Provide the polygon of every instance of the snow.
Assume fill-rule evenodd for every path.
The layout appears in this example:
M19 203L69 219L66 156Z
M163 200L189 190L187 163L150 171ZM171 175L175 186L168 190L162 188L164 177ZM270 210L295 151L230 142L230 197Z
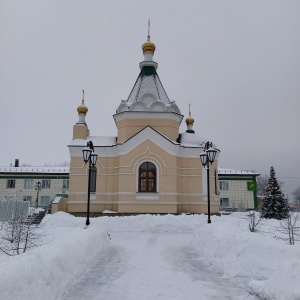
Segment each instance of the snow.
M40 167L33 167L21 166L19 167L0 167L0 173L54 173L54 174L58 173L62 173L69 174L69 167L46 167L48 166Z
M69 174L69 167L0 167L0 173L64 173ZM182 140L181 145L185 146L194 147L201 147L205 144L204 139L201 139L194 135L189 133L182 133ZM258 172L249 170L239 170L222 168L218 168L218 173L221 175L225 174L240 175L261 175ZM115 137L95 137L98 139L92 139L95 147L100 145L103 146L108 145L110 146L115 144ZM73 140L69 145L75 145L86 146L86 140L81 140ZM88 137L87 140L91 140Z
M47 227L47 243L21 255L11 257L0 254L0 281L1 299L11 300L44 299L42 300L111 299L133 300L138 299L202 299L255 299L245 291L250 287L267 295L269 299L282 300L300 299L299 275L300 265L300 241L291 247L286 241L276 238L280 234L275 230L279 223L275 220L264 220L259 232L253 233L248 230L248 220L245 213L235 213L230 215L212 216L212 223L207 225L207 215L164 215L142 215L123 217L118 216L93 218L89 227L84 230L85 218L77 218L65 213L60 212L45 217L42 224Z
M204 147L205 144L208 140L204 137L200 137L198 134L194 133L183 132L182 134L181 132L181 144L182 146L193 147Z
M228 176L228 174L235 175L254 175L258 176L261 174L253 170L240 170L230 169L220 168L219 166L218 170L218 174L221 175L227 174Z
M72 140L69 144L69 146L85 146L87 145L87 141L92 141L94 146L109 146L116 145L116 136L89 136L85 139L76 139Z

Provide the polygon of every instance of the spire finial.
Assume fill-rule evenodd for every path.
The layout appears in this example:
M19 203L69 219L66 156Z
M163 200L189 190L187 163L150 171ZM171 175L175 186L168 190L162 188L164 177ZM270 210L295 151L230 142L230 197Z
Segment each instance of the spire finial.
M146 56L145 61L152 61L153 55L155 51L155 45L150 40L150 19L148 19L148 31L147 40L142 46L143 53L145 56L145 52L147 53L149 57L147 57Z
M147 40L149 43L150 39L150 19L148 19L148 33Z
M191 104L189 102L189 117L191 117Z
M84 104L84 88L82 91L82 104Z

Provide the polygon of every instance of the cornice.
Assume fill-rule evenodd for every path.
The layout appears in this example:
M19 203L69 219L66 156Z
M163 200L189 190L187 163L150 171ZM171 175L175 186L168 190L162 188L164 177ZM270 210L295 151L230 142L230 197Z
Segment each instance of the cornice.
M123 155L126 155L143 143L148 140L160 148L167 153L173 156L183 158L199 158L199 156L203 150L203 147L193 147L183 146L170 140L166 137L151 127L147 126L140 131L129 139L121 144L114 145L108 146L98 146L94 144L94 149L96 154L100 157L115 157ZM82 157L82 150L85 146L85 143L78 142L78 145L68 145L71 157Z
M127 119L167 119L176 121L180 124L183 118L183 115L172 112L157 112L149 111L151 112L145 111L126 111L112 115L116 124L120 121Z

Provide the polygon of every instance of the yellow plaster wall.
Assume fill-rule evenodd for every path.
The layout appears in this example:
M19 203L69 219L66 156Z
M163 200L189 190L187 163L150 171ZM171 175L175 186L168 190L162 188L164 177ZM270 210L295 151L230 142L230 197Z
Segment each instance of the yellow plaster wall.
M127 119L121 120L117 122L118 134L118 142L122 143L137 133L145 127L149 125L150 126L171 140L175 142L178 137L179 127L179 122L174 120L169 119L160 119Z
M91 212L101 212L105 210L111 210L126 213L207 213L207 197L202 192L203 189L202 182L206 183L206 171L203 173L205 177L203 181L202 176L203 168L199 158L180 158L171 155L149 140L148 139L127 154L116 157L98 157L97 164L97 178L96 193L91 195ZM70 182L68 204L68 211L73 212L86 212L88 178L87 176L88 172L87 167L83 162L81 157L72 157L70 168ZM158 195L158 199L140 199L146 193L138 193L138 185L137 181L139 165L145 161L152 161L157 167L157 193L151 193L151 195ZM210 178L211 206L211 213L217 213L219 209L219 203L218 196L215 195L215 185L214 170L217 166L216 162L211 167Z
M75 124L73 127L73 139L86 139L86 138L89 134L89 130L87 126L82 124Z

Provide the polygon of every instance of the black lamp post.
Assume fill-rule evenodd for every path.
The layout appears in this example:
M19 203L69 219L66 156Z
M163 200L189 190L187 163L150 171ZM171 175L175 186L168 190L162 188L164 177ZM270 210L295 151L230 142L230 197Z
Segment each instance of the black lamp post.
M210 142L206 142L203 153L200 154L200 157L202 165L207 168L207 189L208 209L208 223L211 223L210 214L210 185L209 176L210 178L209 169L209 163L213 163L215 159L217 151L213 148L213 144Z
M94 147L92 141L90 141L87 143L87 147L86 147L82 150L83 152L83 158L85 162L85 163L89 162L88 181L88 191L87 210L87 214L86 225L87 227L90 223L89 219L90 207L90 187L91 173L91 169L92 165L94 167L97 161L97 159L98 155L94 153Z
M42 185L40 181L38 181L35 185L35 190L37 190L36 205L36 209L38 206L38 202L39 192L42 188Z

